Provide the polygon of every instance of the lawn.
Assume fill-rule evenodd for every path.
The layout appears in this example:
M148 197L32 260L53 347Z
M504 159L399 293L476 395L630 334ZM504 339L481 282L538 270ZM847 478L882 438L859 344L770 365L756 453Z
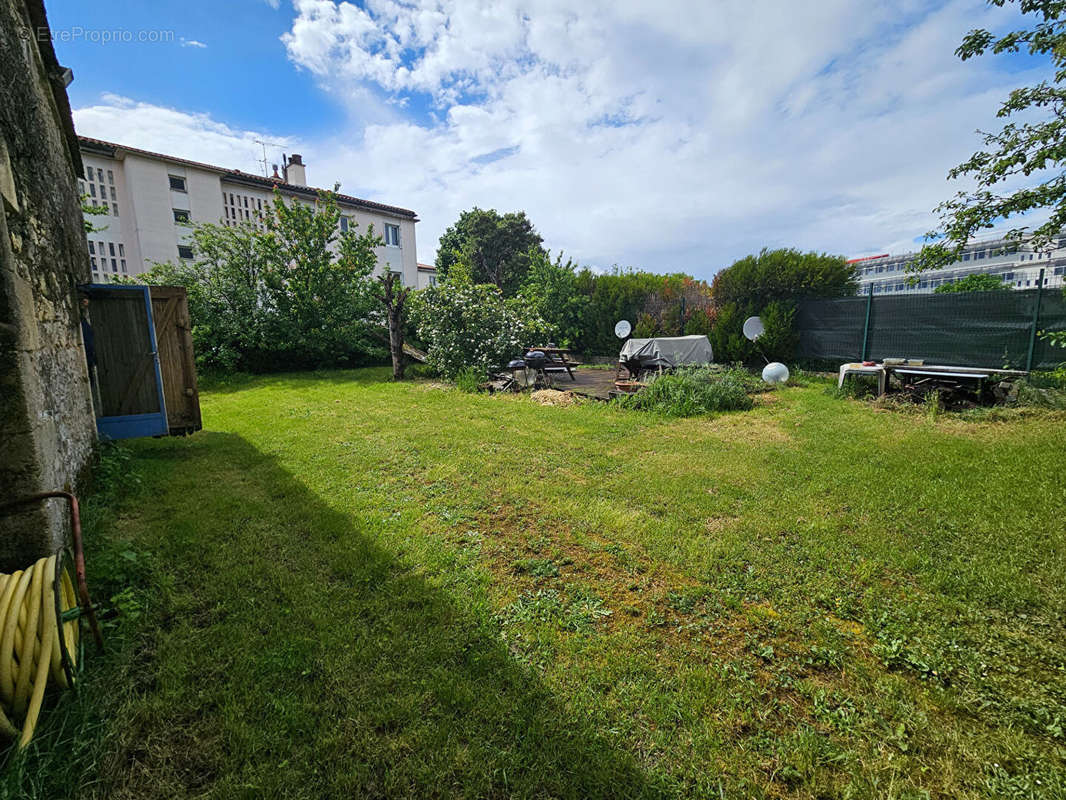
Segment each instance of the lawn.
M61 702L26 760L8 768L6 785L48 796L137 798L526 797L1064 797L1066 786L1066 413L1046 412L974 419L887 410L831 396L817 380L766 394L751 411L677 421L599 404L542 407L524 398L469 395L426 382L389 383L381 369L239 379L202 394L205 431L189 438L135 441L127 465L140 481L91 514L90 580L129 583L107 657L92 658L81 698ZM67 747L61 765L47 751Z

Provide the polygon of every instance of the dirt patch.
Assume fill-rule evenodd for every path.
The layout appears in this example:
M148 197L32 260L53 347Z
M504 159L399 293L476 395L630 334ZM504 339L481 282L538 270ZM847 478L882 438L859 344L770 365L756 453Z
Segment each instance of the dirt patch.
M542 405L553 406L568 406L577 404L581 401L571 392L549 389L545 389L532 392L530 397L535 402Z
M708 518L705 524L705 530L709 533L718 533L730 527L740 520L738 516L713 516Z

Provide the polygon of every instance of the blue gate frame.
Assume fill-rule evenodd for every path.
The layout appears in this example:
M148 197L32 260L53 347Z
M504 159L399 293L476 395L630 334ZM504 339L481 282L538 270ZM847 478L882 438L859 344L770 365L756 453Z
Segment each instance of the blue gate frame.
M104 284L89 284L87 289L112 291L121 290L141 293L144 297L155 382L159 407L159 412L126 415L97 417L97 426L99 437L103 440L132 438L165 435L169 433L162 380L151 300L150 287L142 285Z

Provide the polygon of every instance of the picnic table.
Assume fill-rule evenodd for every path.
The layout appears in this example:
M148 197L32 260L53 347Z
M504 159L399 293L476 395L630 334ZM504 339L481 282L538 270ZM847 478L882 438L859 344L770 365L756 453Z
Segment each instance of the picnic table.
M580 362L573 360L571 351L567 348L549 347L526 347L523 352L523 357L531 352L537 351L545 353L547 361L544 367L545 371L566 372L570 377L572 381L576 381L573 371L573 367L580 366Z

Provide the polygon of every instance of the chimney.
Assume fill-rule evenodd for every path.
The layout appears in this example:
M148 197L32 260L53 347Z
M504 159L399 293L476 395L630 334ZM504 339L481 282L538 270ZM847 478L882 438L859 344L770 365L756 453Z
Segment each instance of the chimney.
M288 158L284 172L287 182L293 185L300 186L307 186L305 168L300 154L294 154Z

